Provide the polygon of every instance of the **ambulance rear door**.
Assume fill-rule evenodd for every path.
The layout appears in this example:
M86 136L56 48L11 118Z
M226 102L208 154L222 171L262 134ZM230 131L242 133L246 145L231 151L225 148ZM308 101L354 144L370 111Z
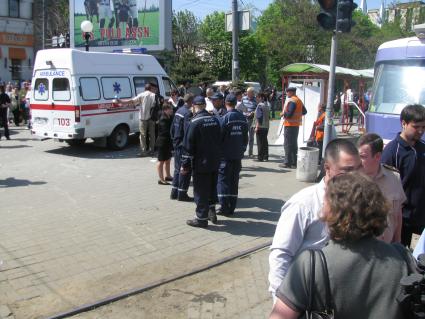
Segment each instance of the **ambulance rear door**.
M44 127L54 134L47 137L66 139L75 138L75 126L79 120L80 114L79 107L76 107L76 101L71 89L72 88L71 77L69 70L63 69L57 69L53 70L40 70L35 73L36 78L34 84L34 105L32 105L34 116L34 125L38 126L47 120ZM43 114L46 116L41 116Z

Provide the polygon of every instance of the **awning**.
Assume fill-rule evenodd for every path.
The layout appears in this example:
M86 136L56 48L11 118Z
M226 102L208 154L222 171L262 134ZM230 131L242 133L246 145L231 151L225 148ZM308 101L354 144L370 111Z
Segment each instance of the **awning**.
M24 60L27 58L26 52L24 48L17 48L9 47L9 59L13 59Z
M295 63L284 67L280 70L284 75L305 73L314 74L328 74L330 70L330 66L328 65L313 64L307 63ZM373 78L373 69L361 70L357 70L340 67L337 66L335 72L338 75L342 75L356 77Z

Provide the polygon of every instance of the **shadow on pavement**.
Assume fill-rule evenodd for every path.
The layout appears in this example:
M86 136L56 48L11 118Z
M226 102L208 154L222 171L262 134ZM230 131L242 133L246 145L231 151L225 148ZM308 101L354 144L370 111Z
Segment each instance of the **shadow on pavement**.
M232 215L228 217L225 218L230 219L253 219L260 220L277 222L279 220L281 213L280 215L280 210L275 212L261 212L255 211L257 212L251 211L240 211L236 210L236 212ZM220 217L222 216L218 215L219 219L222 218Z
M45 152L52 154L75 157L91 159L120 159L137 158L137 155L140 151L139 145L138 138L134 136L130 136L128 145L125 149L118 151L113 151L105 147L96 146L94 142L90 143L86 143L80 146L70 146L65 143L61 143L59 148L48 150ZM150 160L152 157L146 157L144 158Z
M0 145L0 148L5 149L13 149L24 148L31 147L33 146L25 145L10 145L8 146Z
M238 198L237 205L237 209L246 208L252 208L257 207L261 209L265 210L269 212L280 212L282 207L285 202L283 200L271 198Z
M232 219L223 219L218 221L217 225L211 224L208 225L208 230L213 231L227 232L227 233L235 235L241 235L255 237L273 237L277 225L266 222L252 221L243 221Z
M261 172L280 173L287 173L292 171L285 169L278 168L280 169L275 169L271 168L263 167L255 165L255 166L244 167L242 168L242 172L250 171Z
M6 180L0 180L0 187L16 187L34 185L42 185L47 183L43 181L39 181L33 182L28 180L22 179L16 179L12 177L8 178L4 179Z
M240 174L241 175L238 177L242 178L246 178L255 177L258 175L252 174Z

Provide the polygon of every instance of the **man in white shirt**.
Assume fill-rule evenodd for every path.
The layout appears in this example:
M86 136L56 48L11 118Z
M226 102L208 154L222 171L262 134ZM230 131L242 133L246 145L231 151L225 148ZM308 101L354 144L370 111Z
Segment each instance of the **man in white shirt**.
M214 109L214 106L212 101L211 98L214 94L214 90L211 88L207 88L206 91L206 99L205 97L206 105L206 110L211 113Z
M155 107L156 99L155 90L156 92L156 84L150 83L145 85L145 91L139 94L135 97L131 99L124 100L118 99L113 102L118 103L124 105L130 105L139 108L139 121L140 137L141 153L137 154L141 157L144 157L154 153L155 139L155 122L151 118L151 109ZM147 138L149 134L149 151L148 153Z
M326 174L320 183L314 185L306 188L293 195L282 207L281 214L270 249L269 263L270 267L269 274L269 290L272 294L274 301L276 291L283 279L294 257L303 250L311 248L321 248L328 242L328 234L324 223L320 220L326 183L334 176L356 170L362 167L358 151L355 145L346 139L335 139L328 144L325 151L325 159L324 166Z

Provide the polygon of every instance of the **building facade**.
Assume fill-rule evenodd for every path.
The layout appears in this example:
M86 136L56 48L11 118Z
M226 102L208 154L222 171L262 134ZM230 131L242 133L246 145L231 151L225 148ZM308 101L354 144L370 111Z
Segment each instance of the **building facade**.
M425 23L425 1L410 1L412 2L399 3L395 3L390 5L384 9L374 9L368 10L368 15L371 21L375 24L379 26L383 23L388 22L392 23L398 21L403 30L409 31L413 31L414 25Z
M18 82L24 80L30 80L32 76L32 69L34 61L34 38L33 15L33 0L0 0L0 82L6 82L11 81Z

